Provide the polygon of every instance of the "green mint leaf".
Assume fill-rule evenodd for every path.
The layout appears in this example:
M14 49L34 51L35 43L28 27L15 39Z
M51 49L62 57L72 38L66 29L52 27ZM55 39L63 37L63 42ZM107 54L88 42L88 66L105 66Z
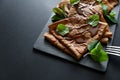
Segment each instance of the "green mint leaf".
M61 8L63 11L64 13L65 11L65 6L64 4Z
M63 36L67 34L68 32L69 34L69 28L63 24L58 24L56 31L61 35Z
M115 17L108 15L105 16L113 23L117 23L117 21Z
M101 4L103 11L103 12L106 16L107 15L109 11L107 6L103 3Z
M55 15L53 15L51 19L53 22L66 18L66 14L64 9L64 5L62 8L63 9L57 8L58 7L53 8L53 13L54 11Z
M100 52L97 52L96 49L94 49L91 51L92 55L91 53L91 58L95 61L100 62L107 61L108 60L108 56L106 52L104 50L100 50ZM96 52L98 54L93 54Z
M79 3L81 1L79 0L70 0L70 4L73 5L75 5Z
M96 1L100 3L102 1L103 0L98 0Z
M98 42L98 40L95 40L91 42L88 46L88 50L91 51L94 47L95 49L95 47Z
M57 15L56 13L55 15L53 15L51 19L53 22L64 19L65 17Z
M100 42L98 42L95 48L96 48L97 51L100 51L102 48L103 50L103 48Z
M107 19L111 21L113 23L117 23L117 19L115 17L116 13L112 11L108 14L110 15L106 15Z
M108 55L104 50L100 50L101 56L99 59L100 63L101 62L108 60Z
M101 55L97 50L95 47L93 50L91 50L90 54L92 59L95 61L100 62L99 59Z
M93 15L91 15L88 20L88 24L89 24L93 27L97 26L99 22L99 15L95 14Z
M53 12L57 15L61 16L66 17L66 15L64 11L62 9L55 7L54 9L53 7Z
M106 20L108 20L112 22L113 23L117 23L117 19L115 17L116 13L112 11L109 13L108 7L103 3L101 4L104 14L104 15L106 18Z
M102 62L108 60L108 56L106 52L104 51L102 46L100 42L98 43L97 44L95 48L91 50L90 54L92 59L98 62Z
M111 11L110 14L111 17L115 17L116 13L113 11Z

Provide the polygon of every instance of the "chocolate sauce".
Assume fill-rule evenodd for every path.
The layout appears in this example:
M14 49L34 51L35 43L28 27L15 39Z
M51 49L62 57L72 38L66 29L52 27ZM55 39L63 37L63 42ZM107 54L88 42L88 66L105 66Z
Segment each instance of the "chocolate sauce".
M69 35L66 37L64 37L64 39L69 40L75 40L77 44L78 43L85 43L87 39L88 40L87 36L86 38L85 35L87 33L91 33L90 37L91 36L92 37L96 35L97 35L97 34L99 30L99 24L97 27L93 27L88 25L86 26L83 27L83 26L78 29L81 30L83 29L85 31L81 32L79 30L79 33L75 33L75 35ZM86 27L88 28L85 28ZM72 30L73 30L73 29L72 28Z
M78 43L85 43L86 41L85 37L83 36L85 35L80 35L82 36L74 40Z
M96 35L98 33L99 27L98 26L96 27L92 27L88 30L91 34L92 37Z

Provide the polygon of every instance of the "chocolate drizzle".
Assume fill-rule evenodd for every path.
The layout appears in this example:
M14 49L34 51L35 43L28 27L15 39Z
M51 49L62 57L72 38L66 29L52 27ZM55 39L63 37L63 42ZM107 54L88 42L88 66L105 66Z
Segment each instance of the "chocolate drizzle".
M75 40L77 44L78 42L80 44L81 43L85 43L86 41L87 40L92 37L96 35L97 35L97 34L99 30L99 26L101 25L99 25L95 27L93 27L89 25L83 24L85 25L80 26L76 29L77 28L72 28L71 31L75 31L71 33L71 32L65 37L64 38L64 39L69 40Z
M98 25L97 27L92 27L88 30L91 34L91 37L95 36L97 33L99 29Z
M86 39L84 35L82 35L78 38L74 40L78 43L85 43L86 41Z
M94 9L93 7L95 3L95 1L92 2L88 4L86 3L80 3L74 7L76 7L76 9L77 13L81 16L85 17L86 19L84 20L78 20L80 19L76 20L76 17L72 18L71 23L72 26L75 26L73 27L70 27L70 31L68 35L64 37L64 39L69 40L75 40L75 42L79 44L84 43L90 38L96 35L97 35L99 29L99 25L95 27L93 27L86 23L87 21L85 20L88 19L89 16L95 13L97 13ZM83 24L81 25L76 25L78 26L74 25L75 23L79 24Z

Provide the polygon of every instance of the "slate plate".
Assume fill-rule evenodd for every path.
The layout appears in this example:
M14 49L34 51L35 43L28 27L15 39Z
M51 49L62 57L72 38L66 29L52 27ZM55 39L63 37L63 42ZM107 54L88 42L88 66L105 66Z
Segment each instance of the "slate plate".
M74 60L72 57L63 52L57 48L55 47L50 43L46 40L44 38L43 34L46 32L48 32L48 25L51 24L51 17L50 17L47 23L42 31L40 35L36 41L34 45L34 48L41 51L46 52L43 54L50 54L64 59L75 63L78 64L91 68L99 71L105 72L107 68L108 61L103 62L99 63L96 62L91 59L89 55L85 57L84 57L79 61ZM110 30L112 31L113 35L114 38L115 27L116 29L116 24L112 24L114 25L110 25ZM115 11L117 15L116 14L116 18L118 18L119 10L119 5L116 7L115 7L113 11ZM108 44L108 45L112 45L113 37Z

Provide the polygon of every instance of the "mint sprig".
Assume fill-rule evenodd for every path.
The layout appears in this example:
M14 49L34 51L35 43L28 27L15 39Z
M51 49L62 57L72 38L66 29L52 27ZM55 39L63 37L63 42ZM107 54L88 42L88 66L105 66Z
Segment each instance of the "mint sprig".
M68 33L69 33L69 28L63 24L58 24L56 31L61 35L64 36Z
M62 16L66 17L66 15L64 11L65 10L63 10L59 8L55 7L54 9L53 7L53 12L58 15L61 16Z
M109 13L110 14L105 16L112 22L115 23L117 23L117 21L115 17L116 13L112 11Z
M64 5L62 8L62 9L57 7L53 8L53 13L54 11L55 15L53 15L51 19L52 19L53 22L63 19L67 17L66 13L64 9Z
M98 25L99 21L99 15L95 14L93 15L91 15L88 20L88 24L92 26L92 27L96 27Z
M91 57L94 61L101 62L108 60L108 56L106 52L104 51L102 46L100 42L98 42L94 48L90 49L89 49ZM89 46L94 46L90 44ZM96 42L95 40L94 45ZM93 43L93 42L92 41L92 43Z
M51 19L53 22L61 20L65 18L64 16L60 16L56 14L54 15L53 15Z
M70 0L70 4L74 6L75 5L79 3L81 1L79 0Z
M107 15L109 12L108 7L103 3L101 3L101 4L103 11L104 15Z
M95 40L91 42L88 46L88 50L90 51L95 48L95 47L98 42L98 40Z
M104 3L101 3L101 4L103 11L104 15L106 18L106 20L108 20L112 22L113 23L117 23L117 19L115 17L116 13L115 15L115 12L111 11L110 14L108 8Z
M98 0L96 1L100 3L102 1L103 0Z

